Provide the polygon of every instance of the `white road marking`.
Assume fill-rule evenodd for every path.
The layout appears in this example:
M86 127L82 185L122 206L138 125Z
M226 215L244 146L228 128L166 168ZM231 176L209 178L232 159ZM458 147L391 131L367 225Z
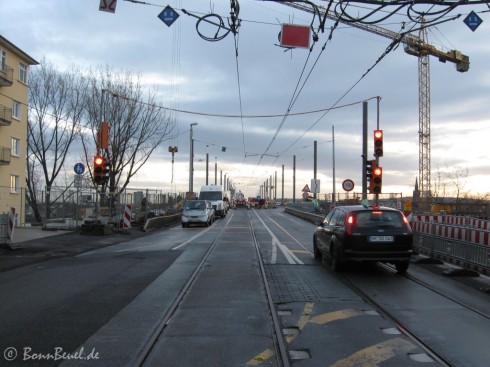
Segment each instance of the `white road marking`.
M259 216L255 210L254 213L260 221L272 237L272 250L271 263L275 265L277 258L277 250L275 250L278 246L281 251L287 260L291 264L305 264L301 260L294 255L291 250L290 250L284 245L280 242L270 229L265 223Z

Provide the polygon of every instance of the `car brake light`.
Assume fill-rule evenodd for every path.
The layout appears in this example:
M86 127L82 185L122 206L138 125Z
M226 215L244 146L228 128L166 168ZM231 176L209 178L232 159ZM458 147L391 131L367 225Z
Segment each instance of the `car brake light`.
M346 222L346 234L351 235L352 233L352 229L354 225L354 216L352 215L348 215Z
M372 211L371 214L376 215L381 215L382 213L382 211Z

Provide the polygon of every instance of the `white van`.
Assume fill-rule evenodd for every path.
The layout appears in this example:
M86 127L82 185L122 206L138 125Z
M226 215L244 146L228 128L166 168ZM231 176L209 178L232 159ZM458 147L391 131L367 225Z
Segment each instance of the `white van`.
M228 206L224 199L224 194L223 189L221 185L203 185L200 192L199 196L199 200L207 200L211 202L214 210L215 210L215 216L218 217L222 217L222 218L226 216L228 210Z

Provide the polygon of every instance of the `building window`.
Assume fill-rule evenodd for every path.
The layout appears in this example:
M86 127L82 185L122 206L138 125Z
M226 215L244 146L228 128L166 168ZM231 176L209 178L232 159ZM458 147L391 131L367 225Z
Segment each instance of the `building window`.
M19 157L20 155L20 140L15 138L12 138L11 149L11 155Z
M28 80L28 66L22 63L19 63L19 81L20 81L25 84L27 84Z
M18 193L20 190L20 181L19 176L13 175L11 175L11 187L10 189L11 193Z
M18 120L21 120L21 103L18 102L14 100L13 102L12 113L12 117Z
M6 52L4 50L0 50L0 68L3 72L5 70L6 62Z

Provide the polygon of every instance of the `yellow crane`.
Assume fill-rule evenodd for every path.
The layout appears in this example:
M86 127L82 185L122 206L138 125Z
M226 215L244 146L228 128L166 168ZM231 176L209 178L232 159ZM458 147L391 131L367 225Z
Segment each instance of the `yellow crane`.
M422 197L429 197L431 188L431 163L430 140L430 71L429 56L434 56L444 63L448 61L454 63L458 72L465 72L469 70L469 57L456 50L444 51L427 42L427 32L426 28L422 26L418 37L410 34L403 35L376 25L343 21L341 18L339 21L347 24L353 27L363 30L394 40L400 39L406 53L418 57L419 92L419 189ZM279 2L282 4L304 11L315 14L315 10L310 6L304 3L292 2ZM320 6L316 6L321 16L337 21L339 18L333 11L328 11Z

